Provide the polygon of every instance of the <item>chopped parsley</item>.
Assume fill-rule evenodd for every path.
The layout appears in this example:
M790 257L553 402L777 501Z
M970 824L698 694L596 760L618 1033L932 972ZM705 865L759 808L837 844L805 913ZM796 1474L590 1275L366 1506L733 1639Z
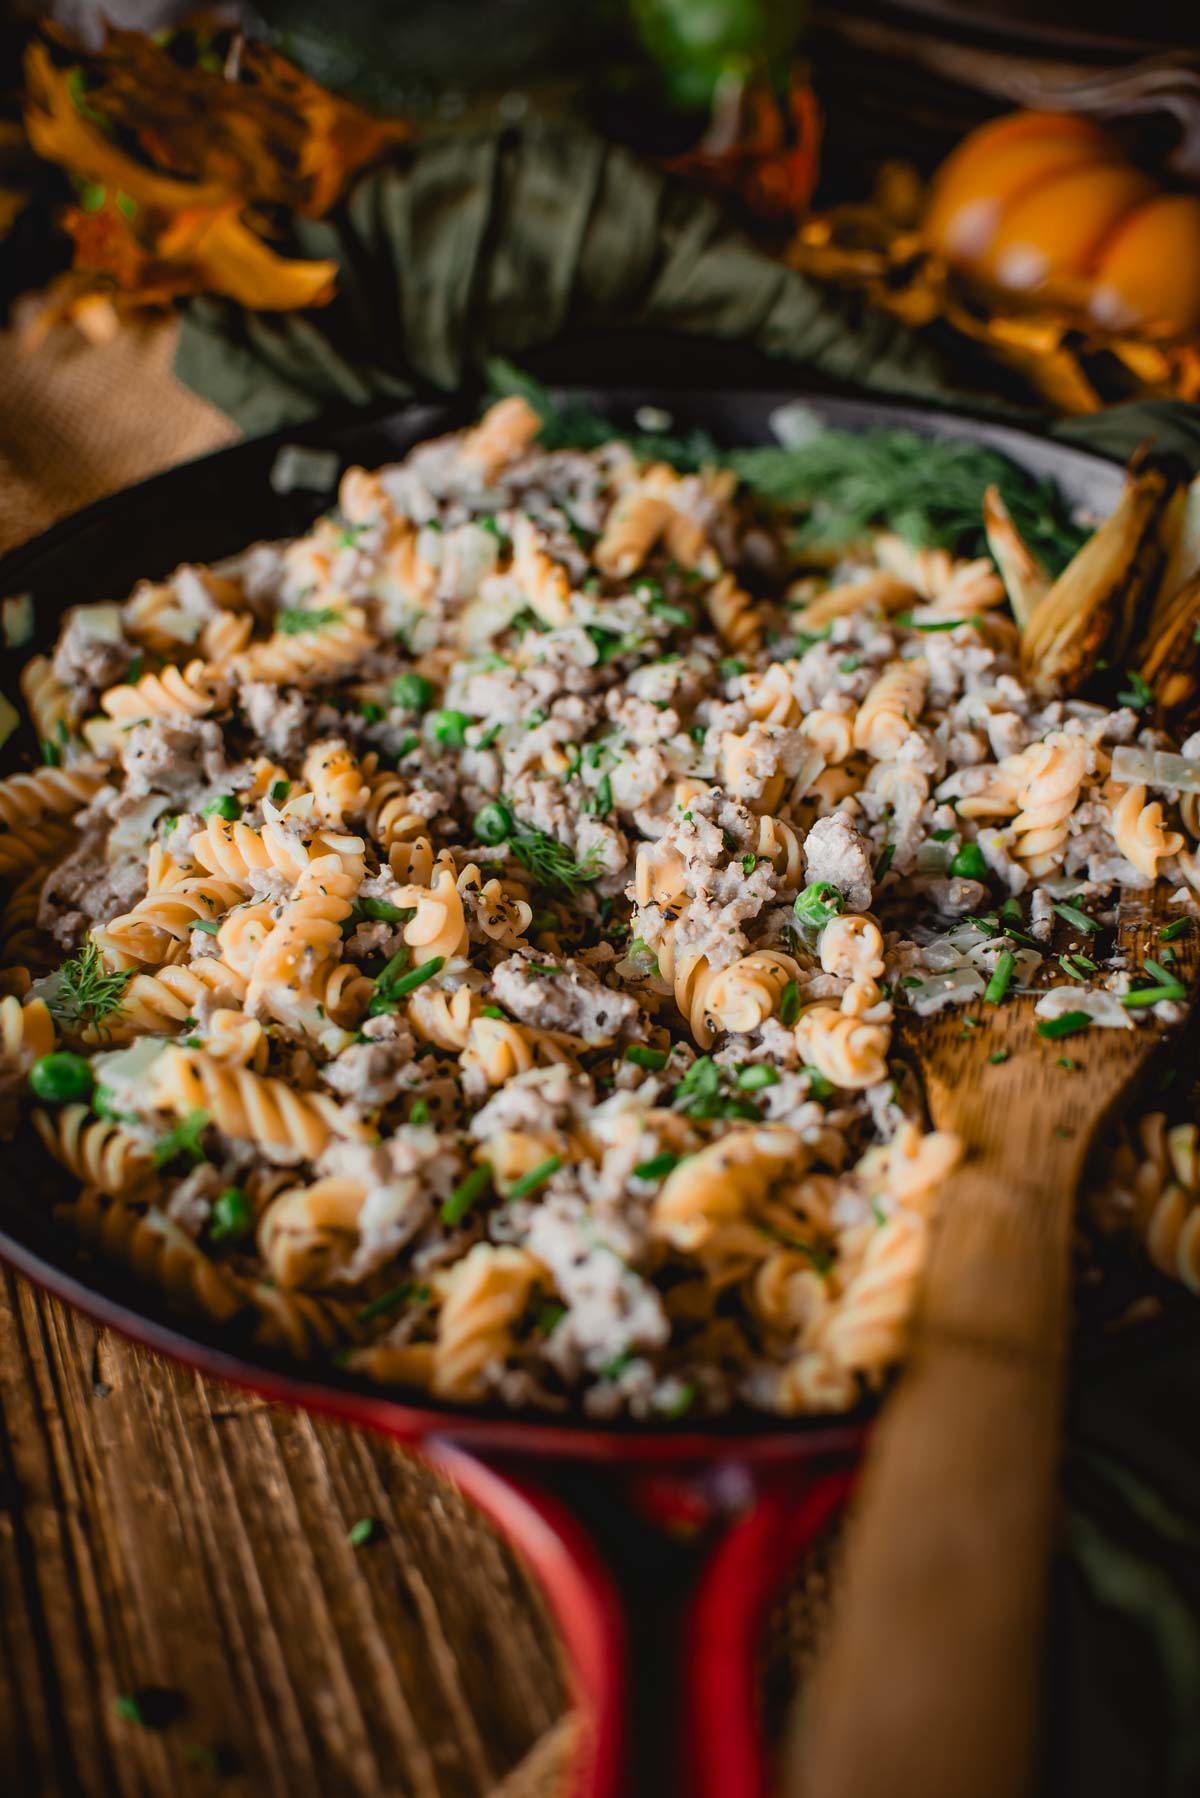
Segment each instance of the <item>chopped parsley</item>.
M623 1059L635 1065L651 1071L658 1071L666 1066L669 1058L666 1051L638 1044L631 1044L625 1048Z
M347 1534L347 1540L350 1546L355 1549L368 1545L383 1533L376 1519L364 1517L357 1520Z
M417 968L409 968L411 953L407 946L402 946L383 968L376 979L375 992L367 1009L372 1016L395 1010L399 1000L439 973L445 964L445 958L437 955Z

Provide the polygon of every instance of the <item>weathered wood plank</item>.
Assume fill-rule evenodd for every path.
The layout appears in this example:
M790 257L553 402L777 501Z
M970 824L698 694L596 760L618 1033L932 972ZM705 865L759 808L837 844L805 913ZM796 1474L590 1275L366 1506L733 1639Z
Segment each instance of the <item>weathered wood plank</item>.
M6 1791L134 1796L208 1789L292 1798L296 1792L474 1798L500 1790L555 1791L568 1737L556 1640L539 1595L504 1543L454 1490L393 1444L220 1387L106 1333L4 1271L0 1307L0 1758ZM157 1687L179 1711L160 1728L137 1727L114 1710L117 1695ZM346 1535L359 1517L378 1520L376 1539L355 1550Z

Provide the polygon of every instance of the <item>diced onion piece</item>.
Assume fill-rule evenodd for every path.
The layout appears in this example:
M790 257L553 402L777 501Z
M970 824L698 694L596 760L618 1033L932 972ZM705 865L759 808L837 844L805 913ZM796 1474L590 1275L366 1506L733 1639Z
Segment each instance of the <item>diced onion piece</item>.
M1131 745L1123 745L1113 749L1111 777L1117 784L1128 785L1144 784L1152 787L1200 793L1200 761L1163 751L1154 751Z
M5 598L0 604L0 625L5 645L10 648L19 648L29 642L34 633L34 614L32 594L27 593Z
M339 458L336 452L318 450L295 444L282 445L274 458L269 477L270 487L278 494L286 494L299 489L321 493L332 492L338 479Z
M956 851L954 844L949 842L940 842L929 839L919 845L916 856L916 870L920 873L948 874Z
M118 1095L117 1108L132 1111L145 1108L147 1101L147 1075L167 1044L164 1038L147 1036L138 1039L127 1048L99 1054L92 1058L92 1067L98 1085L106 1086Z
M1036 1015L1045 1018L1056 1018L1071 1012L1086 1012L1098 1027L1129 1029L1133 1024L1129 1011L1123 1007L1117 995L1104 989L1075 985L1065 985L1052 988L1041 996L1035 1007Z
M106 847L106 857L110 864L125 856L143 853L148 845L154 823L160 813L168 808L170 801L166 795L152 792L112 825Z
M69 614L71 623L83 634L105 644L121 645L124 641L121 608L113 603L103 602L77 606Z
M786 449L795 449L809 443L826 429L824 422L810 406L800 401L789 401L773 410L769 416L769 426L777 441Z
M908 1004L920 1015L929 1015L949 1005L966 1004L981 996L986 988L980 971L970 966L960 966L938 975L918 987L907 989Z

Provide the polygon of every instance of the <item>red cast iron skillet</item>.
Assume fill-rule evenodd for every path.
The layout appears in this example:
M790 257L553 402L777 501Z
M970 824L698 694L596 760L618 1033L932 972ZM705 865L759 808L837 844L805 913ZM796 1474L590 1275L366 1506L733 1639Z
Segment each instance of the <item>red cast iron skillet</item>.
M755 1652L771 1598L802 1550L825 1529L846 1497L870 1417L774 1421L745 1413L701 1426L590 1422L583 1416L439 1408L422 1395L392 1395L332 1369L310 1372L201 1322L184 1321L119 1271L83 1254L47 1217L62 1177L24 1137L9 1150L15 1180L0 1189L0 1252L16 1269L109 1327L221 1380L389 1434L450 1476L515 1543L541 1582L565 1643L571 1698L584 1722L570 1782L571 1798L622 1798L633 1790L684 1791L698 1798L760 1798L769 1782L759 1717ZM73 516L0 562L0 595L30 592L35 600L36 640L18 651L0 651L0 689L14 697L23 660L53 642L62 609L74 603L124 597L139 577L165 575L183 560L210 562L257 540L297 534L332 503L333 491L275 494L268 479L279 446L290 443L335 450L339 465L375 466L475 414L466 405L420 404L383 416L328 420L230 448L156 477ZM655 385L571 391L625 424L644 405L668 410L678 431L699 427L729 445L773 442L769 416L779 406L802 397L831 425L853 429L884 423L989 443L1035 474L1053 476L1068 499L1101 515L1113 507L1122 480L1115 465L996 424L909 407L750 388L706 392L660 384L680 375L680 353L656 365ZM0 754L0 772L38 760L27 726Z

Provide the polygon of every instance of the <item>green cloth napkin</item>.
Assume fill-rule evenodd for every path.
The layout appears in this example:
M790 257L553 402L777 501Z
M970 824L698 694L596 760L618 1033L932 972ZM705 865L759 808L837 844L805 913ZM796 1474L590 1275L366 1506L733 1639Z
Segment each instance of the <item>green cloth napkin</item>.
M963 405L1047 430L1064 441L1123 458L1148 437L1200 470L1200 408L1160 401L1119 406L1097 415L1056 422L1038 410L1036 398L984 363L956 364L935 330L916 336L897 322L784 267L749 243L714 204L620 149L580 132L535 123L499 136L432 141L402 163L368 173L327 220L296 222L289 250L340 262L339 294L327 308L305 314L263 315L211 300L194 302L185 318L175 368L183 380L254 434L295 423L329 409L475 385L489 356L526 360L548 345L619 332L633 351L648 334L672 334L714 347L710 385L721 384L721 345L740 354L750 347L788 379ZM1073 1401L1065 1476L1065 1531L1047 1683L1050 1723L1044 1790L1058 1798L1180 1798L1200 1792L1200 1465L1193 1428L1200 1411L1200 1330L1193 1325L1165 1344L1085 1367Z

